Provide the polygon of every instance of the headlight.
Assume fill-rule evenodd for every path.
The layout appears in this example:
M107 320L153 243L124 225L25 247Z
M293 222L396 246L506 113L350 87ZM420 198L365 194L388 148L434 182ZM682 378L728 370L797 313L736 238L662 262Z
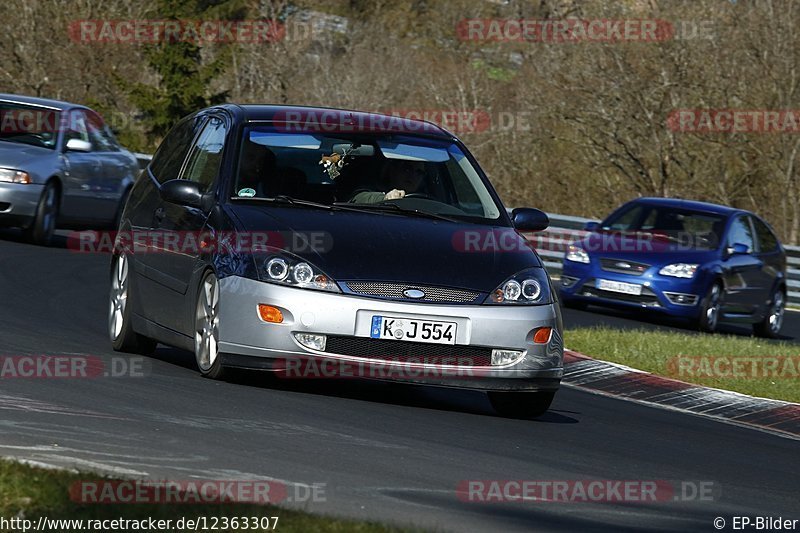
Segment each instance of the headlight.
M258 268L258 277L262 281L302 288L335 292L341 292L334 280L315 267L306 262L285 253L255 257Z
M694 277L694 276L699 265L697 264L677 263L668 265L660 269L659 274L661 275L688 279Z
M493 291L485 300L484 304L504 304L539 305L552 303L549 280L546 270L537 267L524 270L508 279Z
M569 245L565 258L569 261L577 262L586 264L590 263L590 259L587 252L581 248L575 245Z
M0 168L0 182L16 183L25 184L30 184L32 180L29 174L25 172L12 169Z

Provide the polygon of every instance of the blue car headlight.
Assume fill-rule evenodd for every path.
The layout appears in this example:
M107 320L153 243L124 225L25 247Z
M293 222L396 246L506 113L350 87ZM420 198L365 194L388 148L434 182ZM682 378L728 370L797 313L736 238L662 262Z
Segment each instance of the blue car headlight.
M254 256L258 279L265 282L300 288L340 293L341 291L334 280L317 267L302 259L284 251L270 253L258 254Z
M553 303L550 287L549 278L544 268L536 267L523 270L505 281L493 291L485 300L483 304L500 305L540 305Z
M590 263L590 259L588 253L582 248L578 246L574 245L569 245L565 257L566 260L586 264Z
M688 279L693 278L699 266L698 264L678 263L674 264L670 264L665 266L659 270L659 275Z

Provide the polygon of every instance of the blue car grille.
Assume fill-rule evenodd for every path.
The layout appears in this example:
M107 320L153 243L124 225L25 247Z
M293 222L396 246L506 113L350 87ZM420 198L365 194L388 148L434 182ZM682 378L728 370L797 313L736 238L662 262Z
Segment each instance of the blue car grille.
M650 265L621 259L601 258L600 259L601 268L606 271L631 275L640 276L650 267Z

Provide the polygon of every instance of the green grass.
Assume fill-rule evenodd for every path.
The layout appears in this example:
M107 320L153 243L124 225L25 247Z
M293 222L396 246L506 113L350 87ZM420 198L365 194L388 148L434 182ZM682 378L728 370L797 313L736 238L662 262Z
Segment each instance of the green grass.
M706 386L735 391L750 395L800 403L800 345L746 337L716 334L712 335L641 330L620 330L604 327L570 329L565 332L565 344L568 348L602 360L618 363L656 374Z
M289 532L387 532L402 530L373 523L346 520L316 515L267 505L233 504L194 505L190 504L83 504L73 502L69 496L70 486L77 481L87 480L96 481L102 478L92 474L80 474L59 470L43 469L5 460L0 460L0 516L6 520L15 517L33 520L33 528L41 515L51 519L148 519L170 519L174 521L182 517L195 519L203 515L210 520L214 517L279 517L277 528L268 531ZM13 530L8 524L4 528L0 522L0 531L23 531L18 526ZM241 525L238 529L220 529L216 531L245 531ZM178 529L173 526L168 531L181 531L187 529ZM58 531L72 531L76 529L62 528ZM254 529L249 531L267 531L267 529ZM212 522L207 522L209 528Z

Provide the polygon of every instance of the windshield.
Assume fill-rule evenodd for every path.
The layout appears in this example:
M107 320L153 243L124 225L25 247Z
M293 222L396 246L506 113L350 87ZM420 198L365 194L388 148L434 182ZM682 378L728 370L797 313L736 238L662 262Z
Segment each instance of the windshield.
M296 133L281 131L268 125L244 129L233 196L237 198L267 198L286 197L329 205L346 204L352 208L380 210L389 213L404 210L421 212L478 222L497 221L500 217L500 210L480 176L461 149L454 143L405 134L352 134ZM395 209L380 209L394 204Z
M57 141L57 133L60 120L60 112L56 110L10 102L0 102L0 140L5 141L42 147L50 149L55 149Z
M725 225L726 220L724 216L706 212L641 204L633 204L613 214L601 224L601 229L607 231L630 232L642 232L656 234L673 241L682 243L690 248L710 250L718 248Z

